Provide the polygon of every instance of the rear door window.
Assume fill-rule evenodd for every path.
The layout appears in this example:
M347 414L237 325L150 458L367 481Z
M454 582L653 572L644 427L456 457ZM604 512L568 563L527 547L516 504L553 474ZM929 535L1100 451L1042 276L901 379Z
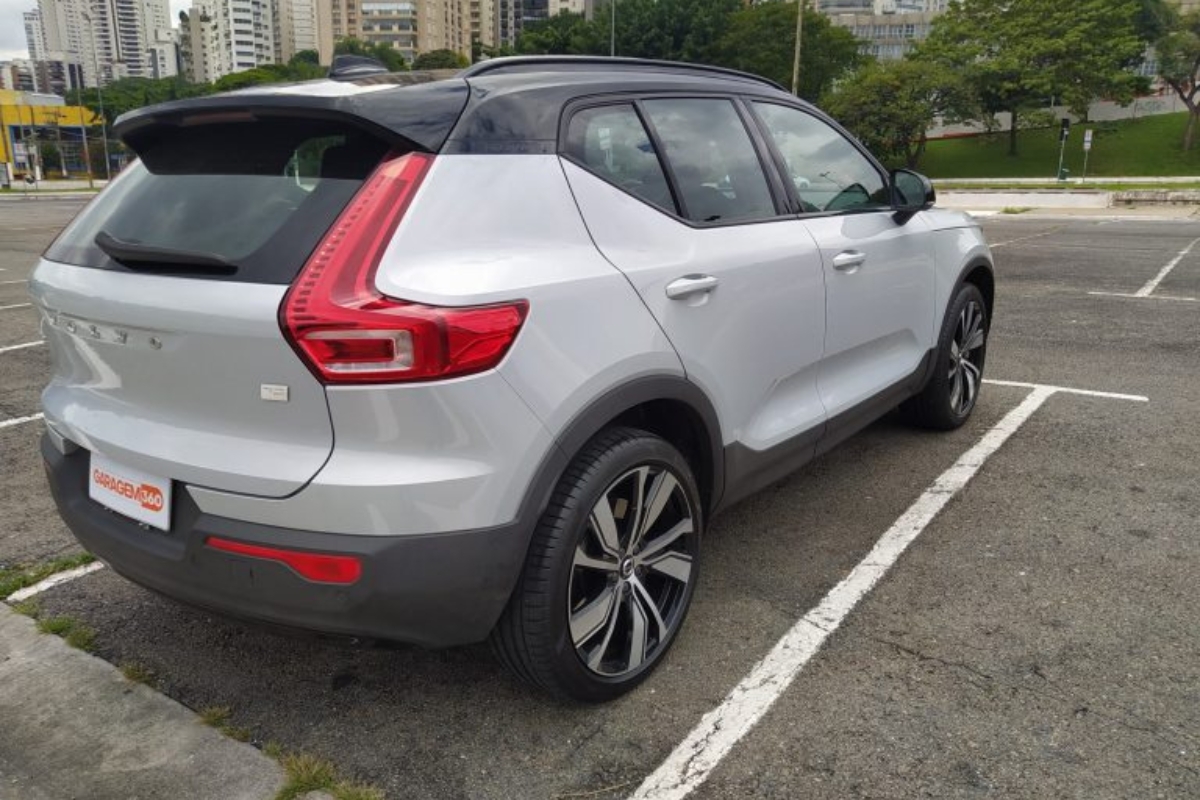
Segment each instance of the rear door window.
M767 179L752 140L732 102L728 99L680 98L645 100L643 105L672 172L688 219L703 223L723 223L776 217L776 210Z
M642 121L631 104L619 104L582 109L572 117L568 128L565 152L567 156L598 176L649 203L674 215L677 211L663 167Z
M68 227L45 253L48 260L89 267L119 270L129 269L108 256L95 240L103 234L128 246L197 254L232 263L232 271L191 270L181 264L139 264L139 270L245 282L290 284L318 242L389 148L384 143L350 126L330 121L274 118L262 120L208 124L170 129L142 151L109 188Z

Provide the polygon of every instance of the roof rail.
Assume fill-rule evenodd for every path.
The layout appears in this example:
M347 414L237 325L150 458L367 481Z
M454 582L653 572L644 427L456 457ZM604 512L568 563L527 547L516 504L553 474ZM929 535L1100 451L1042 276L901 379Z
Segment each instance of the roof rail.
M787 92L783 86L772 80L753 74L732 69L701 64L661 60L618 57L550 55L546 56L518 56L494 58L476 63L459 73L459 77L470 78L486 74L502 72L511 68L543 67L550 72L556 67L568 67L623 68L627 69L648 68L668 71L704 73L736 78L764 84Z

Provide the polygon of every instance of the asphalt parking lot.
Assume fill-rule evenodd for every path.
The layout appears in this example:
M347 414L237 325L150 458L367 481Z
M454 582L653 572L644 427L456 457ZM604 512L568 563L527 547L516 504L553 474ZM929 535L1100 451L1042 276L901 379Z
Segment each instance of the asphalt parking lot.
M665 776L646 796L682 797L686 790L662 769L712 709L727 710L718 727L731 730L746 699L722 703L763 657L856 568L913 505L945 494L934 483L968 451L1008 433L898 559L798 671L775 689L761 722L720 749L709 736L685 760L699 798L867 798L949 797L1200 798L1200 267L1200 226L1200 221L1023 218L991 217L983 224L997 255L998 299L986 370L989 379L1145 397L1149 401L989 384L969 425L951 434L929 434L886 418L790 478L735 507L711 526L696 601L680 638L658 674L631 695L605 707L558 706L511 680L483 645L435 653L412 648L361 648L270 633L182 608L103 569L39 595L45 613L75 616L96 630L96 654L116 664L137 664L155 673L160 690L193 709L224 705L253 738L329 758L347 774L380 787L388 798L617 798L636 794L648 776ZM12 422L35 414L49 365L39 335L24 283L38 254L79 206L78 201L0 203L0 481L0 564L35 563L78 551L44 488L38 451L39 421ZM1043 401L1012 426L1012 413L1036 392Z

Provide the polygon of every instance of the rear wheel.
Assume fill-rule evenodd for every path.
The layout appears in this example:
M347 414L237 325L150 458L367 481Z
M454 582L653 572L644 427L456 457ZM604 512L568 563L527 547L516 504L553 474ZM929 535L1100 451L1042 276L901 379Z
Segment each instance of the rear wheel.
M520 677L555 694L589 702L605 701L625 693L646 678L662 659L683 623L695 586L703 521L698 492L689 464L673 446L653 434L630 428L617 428L599 434L578 455L563 476L533 538L527 562L510 603L492 635L492 646L502 661Z
M911 421L924 427L942 430L950 430L961 426L969 417L977 402L982 383L989 327L986 303L980 290L974 284L964 284L956 296L943 323L933 374L923 391L905 403L901 409Z

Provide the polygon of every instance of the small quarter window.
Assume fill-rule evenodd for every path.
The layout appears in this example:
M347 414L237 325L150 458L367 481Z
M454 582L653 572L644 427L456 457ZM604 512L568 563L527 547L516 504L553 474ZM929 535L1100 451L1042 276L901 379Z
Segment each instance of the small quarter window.
M566 154L605 180L651 204L674 214L676 209L667 180L657 154L642 122L632 105L624 104L590 108L579 111L571 119L567 135Z
M687 99L647 100L642 104L661 143L678 187L686 216L693 221L712 223L771 218L777 215L767 180L751 139L732 102L724 99Z
M802 210L807 213L890 208L890 200L883 177L870 161L844 136L831 126L811 115L794 108L770 103L754 102L754 107L784 160L787 172L800 199Z

